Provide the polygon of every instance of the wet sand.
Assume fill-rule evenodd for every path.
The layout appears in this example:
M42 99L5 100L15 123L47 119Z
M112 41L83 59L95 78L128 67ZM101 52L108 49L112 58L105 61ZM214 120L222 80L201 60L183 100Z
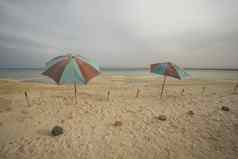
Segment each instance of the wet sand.
M111 158L136 159L152 159L156 158L165 159L236 159L238 155L238 92L233 92L234 87L238 81L220 80L194 80L180 81L171 79L167 80L166 91L162 99L159 98L161 88L162 80L154 76L107 76L103 75L94 79L86 86L78 86L77 104L75 102L73 86L62 86L14 81L0 80L0 159L72 159L77 158L84 159L107 159ZM49 134L51 128L56 125L64 127L64 134L54 137ZM27 104L24 95L24 91L28 91L30 105ZM220 109L224 106L229 107L230 111L224 111ZM166 120L160 120L159 115L165 115ZM141 90L138 97L136 98L137 89ZM108 89L111 93L108 101L107 96Z

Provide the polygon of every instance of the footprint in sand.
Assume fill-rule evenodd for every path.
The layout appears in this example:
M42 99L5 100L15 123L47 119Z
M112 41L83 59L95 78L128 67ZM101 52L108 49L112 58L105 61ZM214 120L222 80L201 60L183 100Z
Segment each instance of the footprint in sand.
M26 115L30 113L26 110L22 110L21 113Z

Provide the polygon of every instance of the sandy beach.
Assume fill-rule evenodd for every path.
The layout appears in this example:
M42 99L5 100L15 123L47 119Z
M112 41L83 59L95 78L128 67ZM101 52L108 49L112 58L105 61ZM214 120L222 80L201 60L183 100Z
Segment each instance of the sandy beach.
M165 96L161 99L159 98L161 89L162 79L155 76L110 76L102 75L94 79L87 85L78 87L77 105L75 103L73 86L59 86L55 85L3 80L0 81L0 159L7 159L110 159L155 159L155 158L166 159L236 159L238 155L238 93L234 93L233 90L238 81L225 80L221 81L209 80L192 80L180 81L169 78L167 82ZM56 125L64 127L64 134L54 137L49 134L51 128ZM28 91L30 105L27 104L24 95L24 91ZM165 115L167 118L164 122L157 118L161 115ZM226 111L220 110L222 106L230 107L230 111ZM136 98L136 92L138 88L140 91L138 98ZM107 91L110 90L110 97L107 101Z

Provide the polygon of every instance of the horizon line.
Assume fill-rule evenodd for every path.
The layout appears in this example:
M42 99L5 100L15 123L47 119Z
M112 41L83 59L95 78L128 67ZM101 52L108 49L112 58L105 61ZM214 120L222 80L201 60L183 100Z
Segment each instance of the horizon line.
M184 67L184 69L191 70L223 70L238 71L238 68L223 68L207 67ZM128 70L143 69L151 69L148 67L99 67L103 70L125 70L128 69L126 70L130 69ZM0 67L1 70L8 69L45 69L45 67Z

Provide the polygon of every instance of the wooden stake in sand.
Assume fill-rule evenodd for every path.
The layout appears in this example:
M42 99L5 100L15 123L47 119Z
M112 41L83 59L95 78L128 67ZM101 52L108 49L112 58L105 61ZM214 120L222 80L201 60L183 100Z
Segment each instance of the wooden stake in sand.
M108 90L107 93L107 100L111 99L110 98L110 90Z
M182 88L181 95L181 96L185 96L184 95L185 90L183 89Z
M238 85L237 83L234 87L233 92L234 94L237 93Z
M206 87L204 87L206 86L202 87L202 95L205 93Z
M136 98L138 98L140 93L140 89L137 88L136 94Z
M29 107L30 105L30 103L27 91L24 92L26 102Z
M167 76L165 74L164 79L161 92L160 98L162 98L163 92L165 87Z

